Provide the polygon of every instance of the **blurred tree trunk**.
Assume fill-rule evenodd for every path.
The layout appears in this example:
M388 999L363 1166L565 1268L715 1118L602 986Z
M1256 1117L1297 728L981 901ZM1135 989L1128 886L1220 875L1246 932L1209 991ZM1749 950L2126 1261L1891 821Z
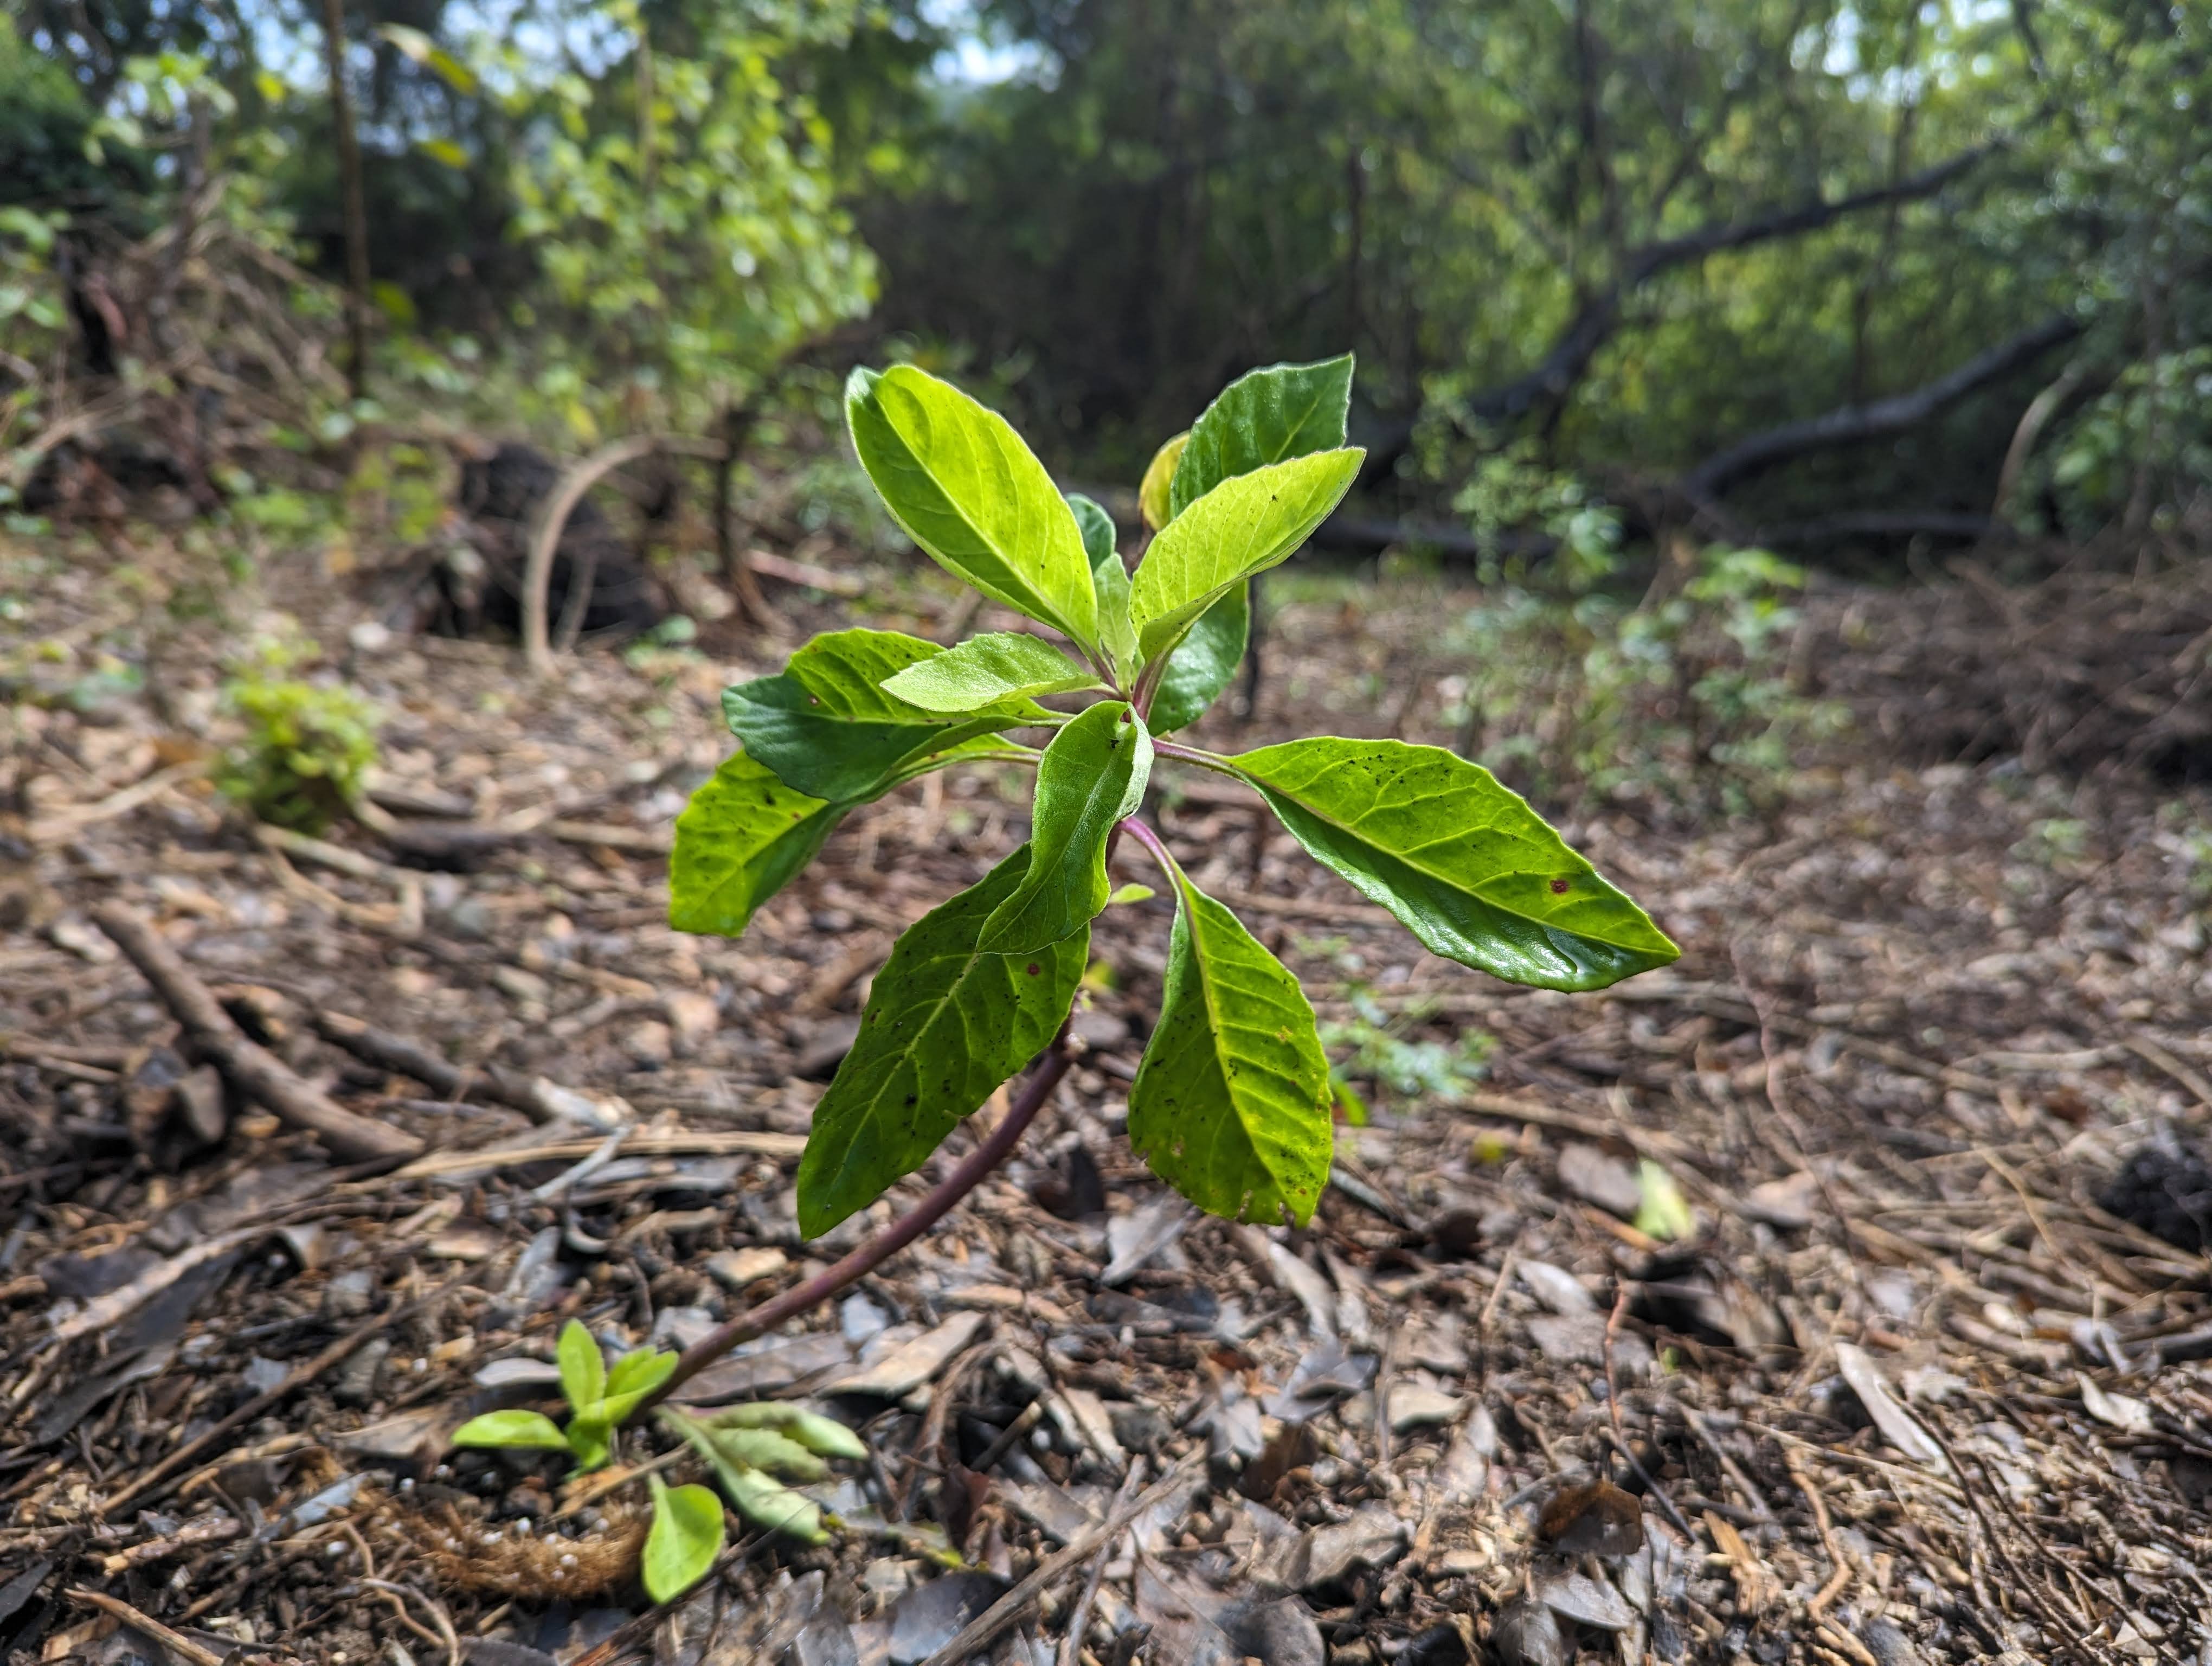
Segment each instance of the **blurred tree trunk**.
M326 62L342 192L347 264L347 378L351 396L357 400L365 395L367 385L367 338L370 282L367 222L362 161L345 77L345 36L342 0L322 0Z

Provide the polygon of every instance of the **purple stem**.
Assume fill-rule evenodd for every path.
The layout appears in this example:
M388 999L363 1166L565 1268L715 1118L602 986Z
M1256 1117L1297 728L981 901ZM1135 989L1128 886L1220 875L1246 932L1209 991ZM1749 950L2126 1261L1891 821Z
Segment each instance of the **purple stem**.
M923 1235L1006 1158L1073 1064L1063 1032L1034 1065L1019 1096L997 1126L911 1213L896 1220L824 1271L718 1327L683 1353L672 1375L639 1409L657 1402L738 1345L760 1336L837 1294Z

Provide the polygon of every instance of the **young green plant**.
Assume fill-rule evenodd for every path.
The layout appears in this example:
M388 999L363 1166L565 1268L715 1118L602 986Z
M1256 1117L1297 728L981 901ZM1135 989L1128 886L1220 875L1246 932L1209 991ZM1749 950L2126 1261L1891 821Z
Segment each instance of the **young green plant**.
M813 638L778 673L729 690L725 713L741 745L678 818L671 875L671 924L732 937L810 861L846 815L919 775L958 765L1009 760L1036 771L1030 836L984 877L908 928L872 984L857 1039L818 1104L797 1178L800 1228L816 1236L874 1202L1030 1060L1036 1067L1000 1123L921 1204L823 1273L726 1325L687 1352L672 1380L834 1293L920 1236L1011 1150L1069 1067L1064 1029L1089 957L1091 923L1116 895L1107 865L1124 836L1151 855L1175 907L1161 1012L1129 1091L1129 1139L1155 1173L1206 1211L1249 1222L1305 1224L1328 1181L1334 1142L1330 1069L1299 981L1218 900L1204 894L1139 813L1158 767L1204 769L1248 786L1313 857L1394 915L1432 952L1516 983L1591 991L1677 958L1676 945L1523 802L1480 766L1442 750L1390 741L1313 737L1226 756L1175 739L1229 684L1246 648L1251 580L1294 554L1353 485L1364 453L1345 443L1352 363L1349 357L1256 370L1234 383L1155 458L1139 495L1152 539L1133 567L1117 551L1112 521L1089 499L1063 496L1011 425L957 389L910 366L855 372L847 388L848 422L861 463L896 521L939 566L1036 628L986 633L948 648L891 631L854 629Z
M866 1458L866 1450L851 1432L835 1420L791 1405L738 1405L701 1419L664 1408L659 1420L704 1457L733 1505L754 1524L812 1545L828 1537L819 1505L775 1477L816 1482L827 1475L826 1457ZM635 1350L607 1366L598 1344L583 1324L572 1319L560 1333L556 1350L561 1386L572 1415L565 1429L538 1412L524 1409L499 1410L471 1419L452 1437L454 1446L568 1451L580 1473L605 1467L612 1458L615 1432L673 1377L678 1356L653 1349ZM654 1602L667 1602L705 1577L726 1544L722 1505L712 1489L697 1484L672 1487L649 1470L653 1517L642 1556L641 1577Z

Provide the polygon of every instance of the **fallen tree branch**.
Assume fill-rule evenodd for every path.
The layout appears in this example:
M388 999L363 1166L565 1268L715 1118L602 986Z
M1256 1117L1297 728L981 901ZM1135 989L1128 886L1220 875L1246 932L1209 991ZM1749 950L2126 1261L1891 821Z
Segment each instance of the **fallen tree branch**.
M184 1027L194 1051L218 1067L240 1091L264 1106L289 1125L313 1133L334 1156L344 1161L405 1161L420 1155L424 1147L416 1137L343 1108L240 1031L208 988L149 921L118 902L107 902L92 910L92 919L133 964Z
M524 650L527 667L534 676L550 672L552 661L548 633L548 592L554 556L570 515L591 489L612 471L659 452L720 461L729 450L724 441L672 435L641 435L615 441L570 467L546 501L532 532L525 569L521 601Z
M2070 316L2057 313L1990 348L1945 374L1908 392L1864 404L1844 406L1814 417L1786 423L1747 436L1714 454L1683 476L1679 489L1692 503L1703 507L1715 503L1730 487L1768 469L1813 452L1883 437L1924 423L1963 398L2030 363L2047 351L2081 335L2083 325Z

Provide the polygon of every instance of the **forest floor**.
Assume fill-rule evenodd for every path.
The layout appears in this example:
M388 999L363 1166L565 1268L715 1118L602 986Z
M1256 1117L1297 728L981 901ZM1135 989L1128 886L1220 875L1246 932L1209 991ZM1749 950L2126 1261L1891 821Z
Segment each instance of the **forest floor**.
M567 1486L558 1465L451 1451L444 1437L486 1406L544 1402L554 1333L573 1316L615 1345L686 1341L825 1257L795 1233L792 1173L810 1111L895 933L1021 836L1027 783L988 766L927 779L857 814L738 942L677 935L663 919L669 823L725 750L720 688L775 667L805 631L848 619L935 634L938 592L905 587L850 606L776 587L787 635L712 629L696 650L586 651L536 684L501 646L388 636L344 585L301 569L269 589L384 710L382 802L494 829L465 872L422 872L359 827L286 844L228 813L204 779L222 643L213 623L178 619L159 560L72 560L0 545L25 654L9 660L21 812L0 851L0 1655L28 1660L734 1666L915 1666L1056 1553L1066 1565L990 1647L1021 1666L1314 1666L1619 1660L2210 1660L2212 1262L2106 1210L2124 1163L2212 1110L2212 978L2205 975L2208 797L2115 774L2085 781L2006 765L1909 767L1869 724L1767 818L1568 816L1563 830L1683 944L1679 964L1592 996L1518 991L1427 956L1218 779L1163 776L1158 816L1181 860L1301 973L1341 1049L1437 1091L1377 1092L1309 1231L1243 1229L1190 1213L1127 1152L1123 1102L1164 964L1166 903L1115 906L1098 926L1077 1068L1013 1162L883 1273L702 1381L720 1394L804 1397L862 1428L874 1456L824 1487L843 1529L817 1550L750 1541L696 1597L655 1614L635 1581L642 1487ZM1411 583L1301 587L1278 611L1257 711L1206 720L1218 745L1380 728L1448 745L1401 653L1473 594ZM404 1166L342 1164L255 1103L182 1091L177 1016L91 919L117 901L136 911L277 1055L343 1104L425 1144ZM407 1039L488 1080L548 1079L582 1119L552 1122L362 1062L326 1013ZM965 1129L875 1219L969 1148ZM1146 1505L1125 1532L1098 1529L1133 1487Z

